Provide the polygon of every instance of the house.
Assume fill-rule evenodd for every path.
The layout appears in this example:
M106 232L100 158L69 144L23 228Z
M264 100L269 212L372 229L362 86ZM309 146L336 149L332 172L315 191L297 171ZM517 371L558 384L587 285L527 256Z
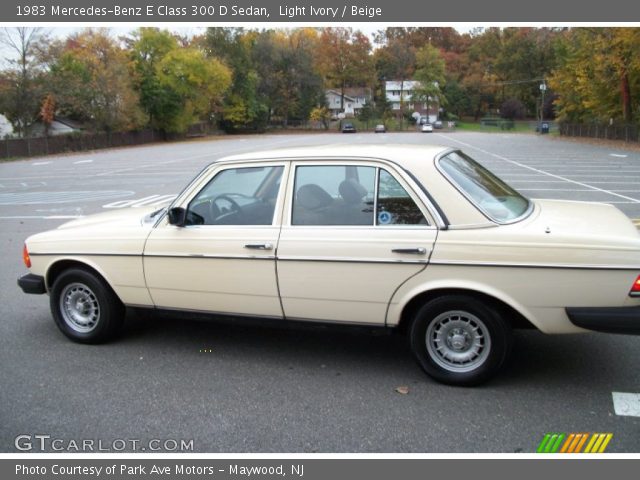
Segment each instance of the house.
M332 118L337 118L340 113L344 113L345 117L352 117L357 116L364 106L371 101L371 90L367 88L344 88L344 104L343 104L340 90L330 89L325 92L326 103Z
M48 131L48 135L51 136L63 135L81 131L82 127L79 123L65 118L56 117L49 126ZM45 137L45 126L40 120L30 127L29 135L33 137Z
M429 97L429 102L414 102L412 98L415 90L420 87L420 82L415 80L406 80L402 81L386 81L385 85L386 99L391 105L392 110L396 116L401 116L401 104L403 104L405 112L417 112L422 116L428 116L429 122L432 123L438 119L439 107L439 103L437 98Z
M4 115L0 114L0 139L2 139L13 134L13 127L11 123L9 121Z

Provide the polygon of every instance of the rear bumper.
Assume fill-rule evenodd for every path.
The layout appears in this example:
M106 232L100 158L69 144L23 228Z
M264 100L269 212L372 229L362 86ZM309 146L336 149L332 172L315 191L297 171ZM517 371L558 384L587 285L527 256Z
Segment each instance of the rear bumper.
M640 335L640 306L633 306L631 307L569 307L565 309L570 321L575 325L582 328L590 330L609 333L628 334Z
M32 274L26 274L19 278L17 282L19 287L21 288L24 293L31 294L42 294L46 293L44 277Z

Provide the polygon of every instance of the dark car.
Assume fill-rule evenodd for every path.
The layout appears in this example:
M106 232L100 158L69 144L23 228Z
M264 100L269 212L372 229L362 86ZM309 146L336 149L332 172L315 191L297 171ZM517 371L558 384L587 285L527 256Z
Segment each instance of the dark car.
M356 133L356 129L354 125L351 123L344 123L342 127L342 133Z

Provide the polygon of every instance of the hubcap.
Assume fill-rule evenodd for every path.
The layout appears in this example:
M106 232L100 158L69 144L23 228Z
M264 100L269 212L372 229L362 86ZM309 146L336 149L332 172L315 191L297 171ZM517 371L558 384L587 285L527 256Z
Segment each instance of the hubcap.
M491 341L487 327L477 316L465 311L448 311L439 315L430 323L426 333L426 345L429 355L438 365L446 370L459 373L473 371L485 362L491 347Z
M73 283L66 286L63 290L60 296L60 311L65 322L68 326L77 332L84 333L92 331L96 326L100 318L100 307L97 298L91 289L87 286L81 283Z

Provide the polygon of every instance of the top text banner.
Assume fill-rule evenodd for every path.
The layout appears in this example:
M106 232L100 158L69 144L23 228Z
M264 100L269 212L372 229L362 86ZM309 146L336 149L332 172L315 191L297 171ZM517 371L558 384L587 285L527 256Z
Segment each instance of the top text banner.
M0 5L0 23L42 23L46 22L85 23L145 22L152 23L170 22L219 23L264 23L287 22L307 23L400 22L461 22L484 23L509 22L569 24L580 22L599 23L624 22L640 22L640 3L627 0L609 0L605 2L593 0L371 0L364 1L306 0L291 1L273 0L74 0L3 0Z

